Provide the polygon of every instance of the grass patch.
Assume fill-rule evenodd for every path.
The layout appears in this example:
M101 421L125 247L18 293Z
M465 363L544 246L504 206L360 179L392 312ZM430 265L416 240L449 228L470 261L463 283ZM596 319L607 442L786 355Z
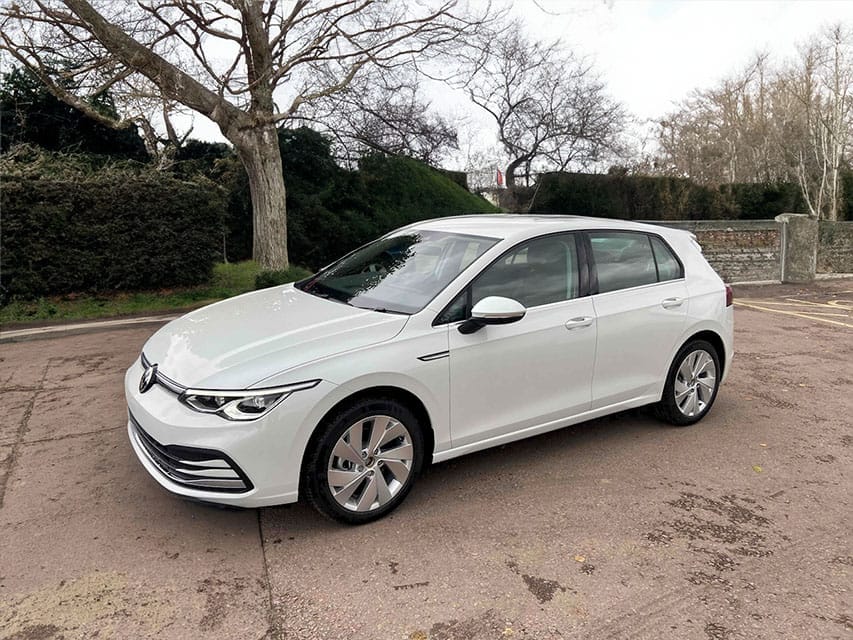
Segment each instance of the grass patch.
M304 279L313 274L308 270L302 267L292 266L289 269L277 271L263 271L257 274L255 278L255 289L261 289L284 284Z
M0 326L20 323L46 321L70 321L143 314L157 314L202 305L256 289L256 279L261 272L258 266L251 260L237 263L216 264L210 282L193 287L137 292L122 292L95 294L72 294L42 298L30 301L16 300L0 308ZM304 277L308 273L296 266L289 270L295 277Z

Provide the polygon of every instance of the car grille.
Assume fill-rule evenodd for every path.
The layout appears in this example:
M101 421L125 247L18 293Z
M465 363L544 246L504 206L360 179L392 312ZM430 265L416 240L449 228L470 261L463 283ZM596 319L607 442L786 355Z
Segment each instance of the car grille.
M130 415L131 431L136 442L149 460L172 482L189 488L221 492L238 493L249 491L253 486L243 471L224 453L214 450L174 445L162 445L143 430L132 414Z
M153 383L161 385L166 389L179 396L187 390L187 388L171 379L157 369L154 375ZM146 370L150 368L152 364L145 355L143 352L140 358L143 369Z

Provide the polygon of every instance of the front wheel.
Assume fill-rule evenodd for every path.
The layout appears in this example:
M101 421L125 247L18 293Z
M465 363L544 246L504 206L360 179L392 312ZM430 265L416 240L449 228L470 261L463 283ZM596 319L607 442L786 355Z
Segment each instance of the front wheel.
M362 524L382 517L397 507L409 492L421 468L424 455L424 442L419 421L409 408L393 399L376 398L360 400L335 414L325 421L309 452L303 467L305 497L320 513L335 520L349 524Z
M678 353L671 366L660 402L655 407L659 417L676 426L686 426L694 424L703 418L711 408L716 397L720 380L720 363L719 356L713 345L703 340L695 340L686 344Z

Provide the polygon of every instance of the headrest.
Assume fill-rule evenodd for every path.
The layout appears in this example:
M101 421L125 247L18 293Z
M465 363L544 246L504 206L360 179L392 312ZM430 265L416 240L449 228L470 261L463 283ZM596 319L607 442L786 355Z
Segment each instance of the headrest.
M563 242L556 239L550 240L546 240L548 239L532 243L528 248L527 255L527 263L533 265L559 265L564 267L566 263L566 248Z

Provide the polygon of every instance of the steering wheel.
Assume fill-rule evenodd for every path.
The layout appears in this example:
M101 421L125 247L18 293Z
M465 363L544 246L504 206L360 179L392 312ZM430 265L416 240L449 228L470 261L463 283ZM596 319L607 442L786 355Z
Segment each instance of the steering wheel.
M395 259L393 255L386 250L376 257L374 261L365 265L361 272L364 273L371 273L384 274L388 273L388 266L394 264Z
M362 269L361 273L374 273L383 274L387 273L387 268L380 263L374 262L368 264Z

